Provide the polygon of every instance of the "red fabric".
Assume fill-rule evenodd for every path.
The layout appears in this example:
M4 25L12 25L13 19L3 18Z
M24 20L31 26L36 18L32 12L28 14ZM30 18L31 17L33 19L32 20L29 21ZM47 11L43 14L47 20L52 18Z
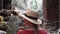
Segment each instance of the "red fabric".
M16 33L18 34L34 34L34 31L22 30L21 30ZM39 34L47 34L47 32L43 30L39 30L38 33Z

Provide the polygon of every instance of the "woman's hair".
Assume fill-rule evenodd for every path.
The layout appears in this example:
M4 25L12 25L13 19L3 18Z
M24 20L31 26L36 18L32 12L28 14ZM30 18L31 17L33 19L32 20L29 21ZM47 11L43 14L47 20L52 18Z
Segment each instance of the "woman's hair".
M36 30L38 29L38 25L36 24L31 23Z
M35 28L37 31L38 25L33 23L32 23L29 21L25 19L24 18L25 25L28 25L30 27L31 26ZM29 24L29 22L30 22L30 23Z
M4 17L6 17L11 16L11 12L7 11L4 11L0 14Z
M17 13L13 11L14 12L10 12L14 15L17 15Z

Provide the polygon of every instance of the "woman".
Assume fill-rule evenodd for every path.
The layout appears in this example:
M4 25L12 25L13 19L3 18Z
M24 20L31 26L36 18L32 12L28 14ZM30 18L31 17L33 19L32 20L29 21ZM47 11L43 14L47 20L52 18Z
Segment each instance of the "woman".
M25 30L20 30L16 33L19 34L46 34L48 33L44 30L40 29L37 28L39 28L38 25L39 25L43 22L37 18L39 18L38 14L39 15L37 11L29 9L25 11L27 12L23 15L20 15L24 18L23 22L24 20L24 26L25 24L26 28Z
M12 14L14 14L10 17L8 25L8 29L7 34L16 34L16 32L17 32L19 28L19 24L23 23L22 22L22 19L18 17L18 12L17 14L18 10L17 12L13 11Z

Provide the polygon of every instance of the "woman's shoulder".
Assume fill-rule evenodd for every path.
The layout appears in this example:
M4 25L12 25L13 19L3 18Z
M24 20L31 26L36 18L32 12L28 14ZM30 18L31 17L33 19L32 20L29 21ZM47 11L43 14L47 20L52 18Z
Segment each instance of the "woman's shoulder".
M39 30L39 33L42 34L47 34L47 31L45 30Z
M25 32L27 31L25 30L19 30L18 32L20 33Z
M20 30L17 32L23 32L25 30Z
M23 32L25 30L19 30L19 32Z
M34 34L34 31L24 30L19 30L17 34Z
M19 30L17 33L17 34L21 34L22 33L23 34L27 31L23 30Z
M27 32L29 30L20 30L17 32Z

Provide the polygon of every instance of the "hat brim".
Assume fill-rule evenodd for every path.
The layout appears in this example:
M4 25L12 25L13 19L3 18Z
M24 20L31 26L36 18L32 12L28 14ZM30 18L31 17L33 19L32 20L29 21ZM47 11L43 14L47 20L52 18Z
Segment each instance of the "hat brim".
M38 19L39 20L34 20L29 18L24 15L22 15L20 16L26 19L32 23L37 24L42 24L42 21Z

